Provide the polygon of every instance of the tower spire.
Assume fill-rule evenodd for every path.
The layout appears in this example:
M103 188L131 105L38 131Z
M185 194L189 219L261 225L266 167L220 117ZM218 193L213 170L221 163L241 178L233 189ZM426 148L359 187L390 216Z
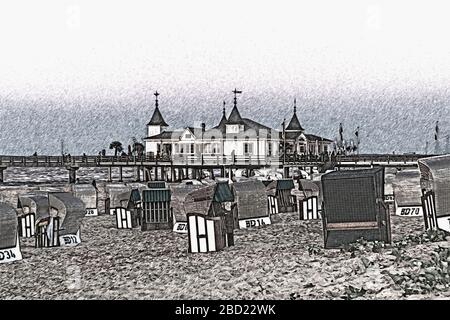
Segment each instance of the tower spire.
M160 95L157 90L154 94L155 96L155 105L157 108L159 104L158 101L158 96Z
M242 92L243 91L238 91L235 87L234 91L232 91L234 94L234 107L238 106L237 105L237 94L241 94Z

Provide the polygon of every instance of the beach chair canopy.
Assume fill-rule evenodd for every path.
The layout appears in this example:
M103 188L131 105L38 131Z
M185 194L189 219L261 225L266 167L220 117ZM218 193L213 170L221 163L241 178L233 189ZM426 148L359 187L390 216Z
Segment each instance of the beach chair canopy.
M11 206L5 203L0 203L0 249L11 248L16 246L18 227L18 222L16 210Z
M72 234L76 234L80 227L86 212L86 207L82 200L73 196L71 193L62 192L58 193L49 193L48 197L49 203L50 208L56 209L58 213L57 216L60 217L60 223L61 228L60 235Z
M97 208L97 191L95 187L91 184L74 184L72 188L74 196L80 199L85 203L87 209L88 208Z
M384 172L382 168L369 169L340 171L335 171L322 176L322 189L326 212L326 217L328 222L361 222L376 221L378 212L378 202L383 200L384 194Z
M122 184L110 184L105 187L105 189L107 196L110 200L110 208L122 207L121 206L121 201L124 201L123 197L125 192L131 191L131 186Z
M148 188L153 189L163 189L167 188L167 186L166 182L162 181L151 181L149 182L148 183Z
M48 197L41 195L24 195L18 197L18 203L17 207L21 209L28 207L31 212L35 213L35 221L38 222L43 219L49 218L49 210Z
M203 188L203 186L195 185L190 185L181 184L171 187L172 195L172 200L171 205L173 209L173 213L177 222L187 222L187 218L185 209L184 204L186 197L190 192Z
M417 170L403 170L398 172L392 183L392 187L396 202L398 206L421 206L421 195L422 197L420 182L420 172Z
M249 219L259 217L268 216L268 201L266 192L266 188L262 182L257 180L249 180L247 181L237 182L232 184L232 188L234 193L237 204L238 212L238 219Z
M450 155L444 155L442 156L438 156L419 159L418 162L421 178L421 188L427 191L433 191L435 195L436 216L443 216L450 215Z
M276 180L276 186L277 190L291 190L295 187L294 185L294 181L291 179L278 179L280 180Z
M197 213L207 215L214 215L214 211L219 207L211 205L214 203L219 204L226 202L234 202L234 196L232 191L228 182L219 182L214 185L201 188L197 190L191 192L187 195L184 204L186 214L187 213Z

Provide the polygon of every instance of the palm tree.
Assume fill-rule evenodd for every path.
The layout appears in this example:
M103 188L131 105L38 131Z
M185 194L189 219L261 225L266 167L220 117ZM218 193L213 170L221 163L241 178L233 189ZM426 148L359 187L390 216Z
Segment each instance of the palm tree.
M133 151L135 154L135 155L139 156L139 157L143 155L145 148L143 144L137 141L138 140L134 137L132 138L133 144Z
M115 155L116 157L118 153L123 151L123 147L121 142L117 141L113 141L112 143L111 141L111 145L110 143L109 149L114 149L115 151Z

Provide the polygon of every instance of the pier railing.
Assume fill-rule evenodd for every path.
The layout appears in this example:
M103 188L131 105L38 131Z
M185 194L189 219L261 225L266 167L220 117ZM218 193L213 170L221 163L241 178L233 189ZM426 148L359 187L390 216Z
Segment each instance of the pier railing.
M262 155L222 155L174 154L173 155L157 156L144 155L140 156L103 156L99 155L95 156L82 155L72 156L0 156L0 166L7 167L90 167L113 166L151 166L155 165L196 166L218 166L227 165L246 166L297 165L319 165L329 162L339 165L378 164L407 164L416 163L418 159L429 156L430 155L408 154L399 155L387 154L341 155L333 156L325 154L323 155L303 155L291 154L270 156Z

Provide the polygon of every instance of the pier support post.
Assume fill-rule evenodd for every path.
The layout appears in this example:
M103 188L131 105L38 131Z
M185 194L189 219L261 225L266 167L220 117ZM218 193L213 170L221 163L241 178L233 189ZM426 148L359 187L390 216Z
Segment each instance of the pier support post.
M119 182L123 182L123 168L121 165L119 168Z
M5 166L0 166L0 183L3 183L4 181L4 171L5 171L7 167Z
M108 167L108 182L112 182L112 167Z
M151 172L152 168L150 167L144 167L143 170L144 177L144 181L147 182L151 180Z
M140 172L141 174L140 170L141 170L140 166L137 166L136 169L136 181L139 182L141 181L141 177Z
M78 167L69 167L67 168L69 172L69 183L71 183L71 184L76 182L76 171L80 168Z
M175 169L176 168L172 167L170 169L170 180L171 182L175 182L176 180L175 173Z
M284 167L283 178L289 178L289 167Z

